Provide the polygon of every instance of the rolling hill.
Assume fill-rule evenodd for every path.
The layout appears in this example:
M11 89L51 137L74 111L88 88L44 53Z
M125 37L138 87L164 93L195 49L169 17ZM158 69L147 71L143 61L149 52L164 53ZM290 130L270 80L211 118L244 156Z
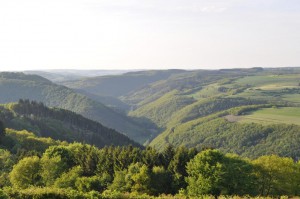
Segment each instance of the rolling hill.
M140 145L121 134L112 129L107 128L100 124L70 111L57 108L49 108L40 103L33 101L25 100L21 100L17 103L11 103L0 106L0 121L4 121L5 127L18 130L26 130L35 133L36 136L41 137L49 137L58 140L72 142L74 141L92 144L101 147L109 145L113 145L117 146L128 145L138 146Z
M247 69L200 70L190 71L181 71L149 83L145 81L142 87L128 87L120 93L107 93L131 107L127 114L132 117L143 118L157 125L160 133L149 145L162 150L167 145L203 148L209 147L218 148L225 152L233 152L249 157L257 157L261 155L275 153L283 156L300 157L299 147L300 140L294 138L299 136L299 123L292 121L299 121L299 117L295 116L287 122L266 123L266 115L263 123L260 108L252 112L248 112L255 107L279 107L283 110L296 110L300 105L300 68L253 68ZM86 89L96 79L92 78L75 84L73 86L84 91L98 93L97 89ZM278 114L278 109L272 111L268 109L272 116ZM106 82L115 81L112 77L106 76ZM238 121L232 121L231 118L239 118ZM117 77L121 80L126 74ZM146 74L146 70L139 74ZM99 85L95 84L95 88Z
M111 109L99 102L93 100L84 95L76 93L72 89L52 83L52 82L42 77L35 75L26 75L22 73L11 73L5 72L0 74L0 103L5 103L16 102L20 99L27 99L42 102L47 106L52 107L56 107L72 111L82 115L87 118L98 122L110 128L116 129L118 131L141 143L145 142L151 134L148 130L141 126L132 119Z
M183 70L174 70L158 71L152 70L154 71L146 71L130 72L120 75L113 75L93 77L70 81L61 82L59 83L63 85L73 89L79 92L84 92L84 94L89 94L96 96L107 96L117 98L130 93L136 90L138 90L152 83L169 78L171 76L182 73L187 73ZM102 101L99 99L102 103L106 104L106 101Z

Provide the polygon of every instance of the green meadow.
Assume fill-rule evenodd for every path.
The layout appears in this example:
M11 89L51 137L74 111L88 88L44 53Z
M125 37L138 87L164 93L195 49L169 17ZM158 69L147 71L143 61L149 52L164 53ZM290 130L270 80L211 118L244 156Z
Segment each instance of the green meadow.
M284 107L280 108L266 108L255 111L250 113L250 114L243 116L240 117L238 121L242 123L252 123L273 124L282 123L289 124L293 124L300 125L300 107Z

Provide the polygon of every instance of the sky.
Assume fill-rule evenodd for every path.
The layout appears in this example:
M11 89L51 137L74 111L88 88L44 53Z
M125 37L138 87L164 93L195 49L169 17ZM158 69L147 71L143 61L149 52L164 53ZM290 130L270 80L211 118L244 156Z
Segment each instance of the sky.
M50 0L0 0L0 70L79 69L166 69L170 68L193 69L209 69L228 68L300 66L300 0L294 0Z

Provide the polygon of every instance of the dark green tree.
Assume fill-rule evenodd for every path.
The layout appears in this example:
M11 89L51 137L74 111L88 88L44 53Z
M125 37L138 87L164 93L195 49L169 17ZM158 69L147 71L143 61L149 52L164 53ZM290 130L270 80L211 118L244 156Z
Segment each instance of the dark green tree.
M2 138L5 134L5 128L4 124L0 119L0 142L1 140L1 136Z

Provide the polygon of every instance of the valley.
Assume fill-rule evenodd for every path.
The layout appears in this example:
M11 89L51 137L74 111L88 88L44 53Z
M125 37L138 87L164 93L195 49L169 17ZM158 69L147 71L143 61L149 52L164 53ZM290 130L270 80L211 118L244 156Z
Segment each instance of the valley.
M57 75L51 73L51 81L45 78L50 76L42 71L31 74L4 72L0 74L0 164L3 168L0 172L0 193L10 198L32 198L36 197L74 198L186 198L200 190L201 194L216 194L204 196L210 198L223 194L274 196L285 194L296 195L299 187L300 131L300 68L251 68L245 69L200 70L169 70L133 71L127 73L99 76ZM209 171L223 180L219 182L200 180L196 182L194 174L205 176ZM271 175L277 183L265 180L265 175ZM273 188L268 189L261 184L262 182ZM206 185L207 191L198 188ZM202 172L203 168L207 169L219 168ZM209 186L219 186L210 190Z

